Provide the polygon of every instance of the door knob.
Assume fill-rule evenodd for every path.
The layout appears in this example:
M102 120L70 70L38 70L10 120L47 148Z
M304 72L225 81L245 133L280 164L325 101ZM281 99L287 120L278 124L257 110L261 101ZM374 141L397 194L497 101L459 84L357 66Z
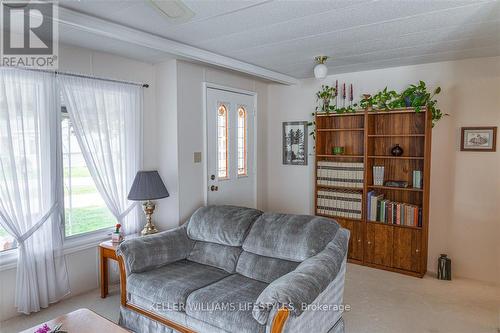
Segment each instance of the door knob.
M215 175L211 175L210 178L211 180L215 180Z
M218 186L212 185L210 188L211 191L218 191Z

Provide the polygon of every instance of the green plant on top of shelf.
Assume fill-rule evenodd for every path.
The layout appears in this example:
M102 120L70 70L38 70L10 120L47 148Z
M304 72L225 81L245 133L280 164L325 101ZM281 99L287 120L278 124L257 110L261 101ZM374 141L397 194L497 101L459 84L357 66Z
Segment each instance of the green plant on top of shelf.
M397 92L393 90L389 90L386 86L382 91L380 91L372 97L372 106L377 109L382 110L388 110L403 106L400 102L400 97Z
M333 99L337 96L337 92L335 88L327 85L322 85L321 90L316 93L316 97L319 104L316 108L316 112L320 111L323 112L327 113L331 112L335 110L335 105L331 105Z
M433 126L444 116L449 114L442 113L440 109L437 106L437 101L434 97L441 92L441 88L437 87L432 93L427 90L427 87L424 81L419 81L419 84L412 84L402 92L398 94L396 91L387 89L387 87L373 95L365 95L359 104L363 109L373 111L388 111L394 109L406 107L412 107L417 113L421 111L425 106L432 115L432 124Z
M432 114L432 118L433 126L445 115L449 114L443 114L439 108L437 108L437 100L433 98L441 92L441 88L437 87L432 93L428 92L426 85L424 81L419 81L418 85L413 84L403 91L401 95L404 101L406 106L410 106L414 108L416 112L420 112L422 107L425 106Z
M432 126L434 127L438 121L448 114L441 111L437 106L437 101L434 97L441 92L441 88L437 87L432 93L428 91L425 81L419 81L419 84L412 84L399 94L393 90L388 90L387 87L373 95L365 94L359 103L360 108L369 111L387 111L399 108L410 107L414 108L415 112L421 112L424 107L432 114ZM327 85L322 85L321 90L316 93L317 100L318 104L312 114L313 118L320 112L328 115L331 112L339 114L353 113L361 110L357 109L357 103L344 107L338 107L332 104L333 99L337 96L337 92L335 88ZM316 124L314 120L307 124L313 128L309 134L315 139L316 137Z

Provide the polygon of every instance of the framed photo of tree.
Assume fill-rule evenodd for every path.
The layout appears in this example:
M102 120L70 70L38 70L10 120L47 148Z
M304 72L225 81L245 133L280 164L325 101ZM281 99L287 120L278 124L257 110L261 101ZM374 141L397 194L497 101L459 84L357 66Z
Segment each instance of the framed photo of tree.
M283 122L283 136L282 140L283 150L283 165L307 165L308 155L307 131L308 121L296 121L294 122Z

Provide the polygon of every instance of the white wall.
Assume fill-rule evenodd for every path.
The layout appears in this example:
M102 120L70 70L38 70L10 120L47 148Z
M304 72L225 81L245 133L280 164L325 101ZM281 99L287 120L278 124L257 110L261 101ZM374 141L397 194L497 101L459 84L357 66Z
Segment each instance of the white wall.
M156 80L157 114L156 130L157 134L155 146L156 146L155 152L158 160L158 170L171 196L157 201L157 209L155 213L155 223L160 230L165 230L179 225L179 179L178 144L177 146L178 134L177 93L177 60L172 60L155 65Z
M195 210L204 204L204 197L206 189L204 185L204 155L201 163L194 163L193 152L204 152L203 119L204 106L203 101L203 82L215 83L220 85L257 92L258 96L257 109L258 119L257 123L258 137L257 143L259 154L257 158L258 186L258 207L263 205L264 184L263 169L265 153L263 137L266 113L267 99L267 84L247 76L204 66L185 62L172 60L166 63L156 65L159 118L158 141L169 146L160 152L165 155L161 157L159 168L165 182L178 181L177 187L172 191L178 191L173 198L169 197L158 202L158 206L161 212L157 224L163 229L184 223ZM171 90L174 78L177 80L177 86ZM160 101L163 97L168 104L167 108ZM172 91L176 91L177 96L172 96ZM176 124L177 128L172 128L172 124ZM177 106L171 104L176 100ZM169 115L161 114L168 111ZM176 63L176 69L172 66ZM168 169L168 178L163 173L167 174ZM177 177L174 170L178 172ZM174 218L178 219L177 224Z
M155 76L152 65L108 54L70 46L59 45L59 70L121 80L148 83L153 87L144 90L144 165L145 169L155 169L158 163L154 144L156 140L156 114L154 80ZM71 253L66 254L66 260L70 282L71 296L79 294L97 288L99 281L97 244ZM14 306L14 301L16 269L0 271L0 321L18 315Z
M315 106L315 94L322 84L334 85L337 78L340 82L353 83L356 97L366 93L373 93L387 86L391 89L402 90L409 84L424 80L432 88L442 86L442 93L437 98L442 111L450 114L433 129L431 177L430 218L428 270L436 272L436 261L439 253L448 253L453 261L453 271L455 275L498 284L500 280L500 150L495 153L459 152L460 126L500 126L500 57L494 57L383 69L330 76L321 81L313 79L303 80L295 86L270 85L268 93L267 154L267 202L266 209L283 212L298 213L313 213L313 168L314 158L310 155L308 167L281 165L281 123L285 121L309 120Z

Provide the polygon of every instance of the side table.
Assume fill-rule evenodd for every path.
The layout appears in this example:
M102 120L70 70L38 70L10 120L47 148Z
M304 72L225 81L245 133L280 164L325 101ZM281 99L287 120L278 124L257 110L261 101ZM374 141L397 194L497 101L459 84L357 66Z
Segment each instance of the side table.
M101 298L106 298L108 291L109 278L108 275L108 259L111 259L117 261L116 250L119 244L120 243L114 243L110 240L103 242L99 244L100 271L100 280Z

